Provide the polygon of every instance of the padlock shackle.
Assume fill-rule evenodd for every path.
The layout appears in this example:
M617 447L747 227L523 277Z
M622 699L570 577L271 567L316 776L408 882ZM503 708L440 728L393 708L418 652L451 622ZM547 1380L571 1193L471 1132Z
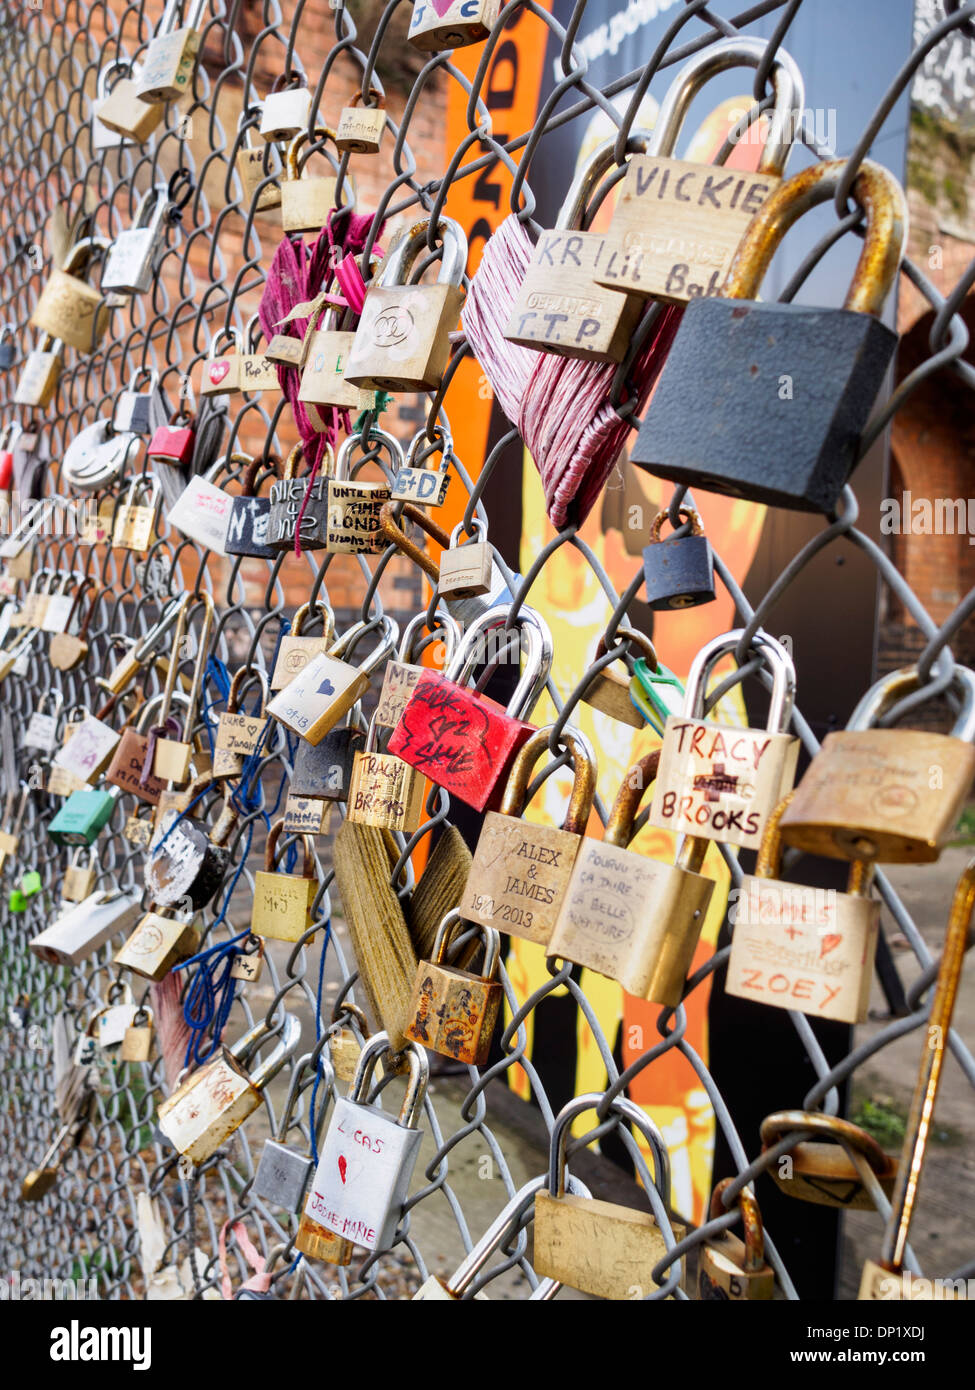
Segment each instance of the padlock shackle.
M426 1050L409 1041L400 1052L394 1052L390 1045L389 1035L385 1030L372 1035L361 1049L349 1097L353 1103L367 1105L368 1092L376 1066L381 1057L387 1054L392 1058L406 1057L410 1074L400 1113L396 1123L407 1129L414 1129L424 1101L429 1074L429 1063Z
M315 603L316 613L320 612L323 616L323 640L329 641L334 633L334 613L330 606L320 598ZM292 620L290 635L296 637L302 635L304 630L304 623L311 611L311 604L306 600L296 610Z
M276 859L278 842L285 825L285 817L280 817L272 826L267 834L264 861L264 870L269 873L276 873ZM306 833L301 836L303 851L302 879L316 881L314 844Z
M898 275L907 234L908 212L904 192L893 174L871 160L862 161L850 194L865 214L866 222L863 245L843 308L848 311L879 316ZM721 298L755 299L773 255L786 232L808 210L834 197L847 170L847 159L824 161L802 171L775 189L750 222L737 248L721 293Z
M865 731L875 726L880 718L902 698L913 693L924 685L917 664L891 672L883 677L865 693L855 708L847 725L847 731ZM960 697L960 708L951 736L966 742L975 742L975 670L957 664L953 669L951 689Z
M605 175L616 163L617 136L613 136L599 144L576 174L566 194L555 222L554 230L581 230L584 225L586 210L594 192ZM646 153L653 138L650 132L641 130L630 131L625 150L630 154Z
M562 732L560 740L568 750L573 766L573 785L562 829L572 834L582 836L588 823L596 788L596 763L595 752L586 736L572 726L566 725ZM528 787L535 764L549 750L550 736L555 726L550 724L542 727L521 747L511 767L500 808L500 814L519 818L525 811Z
M302 1075L309 1064L315 1059L318 1072L324 1083L326 1097L334 1091L335 1076L333 1066L325 1048L319 1048L317 1054L317 1059L314 1051L307 1053L297 1061L286 1101L278 1127L273 1136L273 1142L286 1146L288 1130L291 1126L294 1109L301 1091ZM316 1128L316 1142L320 1135L328 1106L322 1102Z
M459 627L454 618L442 608L437 608L434 613L433 627L428 628L431 638L437 630L442 631L445 650L445 667L451 662L461 639ZM396 659L405 663L411 663L413 642L417 632L427 628L427 612L423 611L415 615L406 626L401 637Z
M404 464L404 455L398 440L387 431L374 424L370 430L368 441L364 441L361 432L349 434L340 447L334 463L334 477L336 481L351 482L351 456L357 447L365 453L370 451L373 443L384 446L390 457L393 476ZM378 458L365 460L382 468Z
M643 797L656 780L660 758L660 749L655 749L645 755L627 770L612 807L604 829L603 842L625 849L633 836L633 824Z
M260 718L265 717L266 707L269 696L269 687L266 674L260 667L245 665L237 669L232 679L227 699L226 713L239 713L240 691L246 680L257 679L261 695Z
M525 668L505 711L512 718L523 719L530 713L546 685L551 668L554 648L550 629L542 616L533 608L522 606L513 621L524 644ZM469 625L453 660L444 673L447 678L462 686L467 684L476 665L483 660L482 639L489 631L506 627L512 612L508 605L497 605L479 616Z
M785 732L788 728L794 705L796 686L795 668L791 657L781 643L761 630L752 636L752 648L756 654L764 657L774 677L766 728L770 732ZM702 719L708 679L712 669L722 657L736 649L744 634L744 629L736 629L713 639L699 650L693 661L687 681L683 715L688 718Z
M161 709L165 700L165 692L158 692L147 699L138 713L138 717L133 727L138 734L145 734L151 726L146 722L156 710ZM170 703L174 701L188 706L188 696L182 691L173 692ZM164 723L165 719L159 722Z
M620 625L616 630L614 641L631 644L639 648L643 652L642 660L655 673L659 667L659 663L654 645L651 639L644 633L626 626ZM596 660L605 655L608 648L605 633L599 637L595 654Z
M428 249L429 218L413 224L399 235L387 252L377 283L380 288L407 286L410 272L418 257ZM467 237L459 223L448 217L440 217L434 236L441 241L443 250L436 282L460 286L466 265L468 253Z
M446 965L445 956L456 927L473 925L484 939L484 960L480 978L496 980L500 958L500 936L496 929L480 924L468 924L461 917L459 910L453 909L442 918L438 925L431 954L430 963L439 966Z
M973 858L965 868L955 889L926 1030L927 1036L921 1050L919 1071L907 1122L905 1139L881 1250L881 1264L894 1271L901 1272L942 1073L942 1069L966 952L971 943L969 935L975 904L975 862ZM937 1047L929 1041L933 1036L939 1040Z
M154 184L144 192L137 205L134 219L132 225L133 230L150 228L150 216L158 224L162 222L169 208L169 188L168 181ZM151 369L141 368L136 371L133 381L137 380L140 374Z
M449 460L453 455L453 438L448 426L436 422L429 431L440 438L440 451L443 457L439 471L446 472L449 467ZM406 456L406 467L424 467L422 463L415 462L415 458L424 443L430 443L428 428L423 428L415 434L409 444Z
M550 1154L547 1189L554 1198L564 1195L566 1179L566 1145L572 1123L578 1115L590 1109L596 1110L605 1103L606 1097L601 1091L581 1094L567 1102L555 1118L550 1139ZM609 1104L610 1111L638 1128L646 1138L654 1159L654 1186L668 1210L671 1204L671 1174L669 1154L662 1135L650 1116L632 1101L618 1095Z
M704 531L700 515L694 508L682 505L678 510L680 516L691 523L691 536L702 536ZM657 543L661 542L662 529L664 522L669 516L669 512L666 508L659 511L652 523L650 533L650 543Z
M434 559L411 540L399 524L394 513L394 503L385 501L380 509L380 526L388 542L394 544L415 564L422 570L435 586L439 584L440 570ZM410 503L403 503L402 515L415 523L438 545L445 549L449 546L450 536L439 524L422 509Z
M738 1193L735 1199L741 1216L745 1250L744 1270L747 1274L757 1272L765 1263L764 1229L760 1210L754 1192L748 1187L744 1187ZM710 1220L726 1215L728 1209L722 1202L722 1194L735 1179L730 1177L720 1180L713 1192L710 1205Z
M335 143L337 133L332 129L323 125L318 125L311 137L309 130L302 130L292 138L288 145L285 160L285 178L291 182L300 181L301 173L299 166L299 154L305 145L317 140L323 136Z
M764 40L733 36L713 43L690 59L679 72L665 95L658 112L648 153L654 156L672 156L682 127L692 101L705 83L722 72L738 67L757 68L766 56L768 45ZM757 172L781 175L786 165L805 102L804 83L798 65L783 48L778 47L770 76L775 95L768 131Z
M278 1044L270 1055L248 1079L256 1090L262 1090L283 1067L297 1049L301 1033L301 1022L295 1014L285 1013L281 1026ZM244 1067L250 1054L266 1036L272 1032L272 1026L266 1018L256 1024L227 1050L236 1061Z
M783 845L781 822L796 794L793 788L775 807L767 819L755 865L754 878L778 880L780 876ZM851 862L848 876L847 895L863 897L868 896L876 868L873 862L859 857Z
M874 1172L881 1176L886 1175L891 1170L891 1158L868 1133L850 1121L820 1112L809 1112L798 1110L783 1110L766 1117L760 1126L760 1137L764 1148L770 1148L791 1132L801 1130L838 1144L843 1143L864 1156Z
M71 246L60 269L67 274L73 274L76 270L78 261L82 262L86 267L97 253L108 251L112 244L107 238L92 236L80 239Z

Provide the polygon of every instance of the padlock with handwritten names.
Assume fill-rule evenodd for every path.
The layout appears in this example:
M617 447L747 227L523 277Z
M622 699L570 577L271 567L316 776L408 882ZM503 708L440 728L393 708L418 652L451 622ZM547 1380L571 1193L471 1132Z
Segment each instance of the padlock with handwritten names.
M199 27L206 12L207 0L185 0L185 15L184 0L167 0L160 24L142 59L142 69L136 82L136 95L150 104L176 100L192 89L202 37Z
M387 663L374 719L377 724L392 729L397 725L417 683L425 668L411 660L417 635L427 627L427 614L421 613L413 617L404 630L396 657ZM454 619L442 609L438 608L435 614L438 627L432 630L443 633L440 643L443 658L437 657L436 666L449 666L460 642L460 630ZM427 642L433 638L431 632Z
M365 748L355 752L348 794L347 818L353 821L411 834L418 828L422 819L426 785L425 780L414 768L399 758L378 748L379 726L375 717L370 724Z
M351 629L330 648L328 653L315 656L294 679L268 702L267 712L289 729L313 745L319 744L369 688L371 675L388 656L398 638L398 627L389 619L384 619L384 632L376 647L360 666L354 666L341 659L354 637L359 635L356 629Z
M312 923L311 912L319 886L315 865L314 847L308 836L302 836L302 870L300 875L282 872L275 867L277 849L285 822L279 818L268 832L265 848L264 867L255 874L254 897L251 924L252 933L263 938L294 942L300 940Z
M432 427L432 440L425 429L416 434L410 444L405 463L396 473L392 487L391 502L409 502L417 506L441 506L445 500L450 479L450 463L453 456L452 438L444 426L437 424ZM426 468L420 465L438 446L441 451L442 461L439 469Z
M382 531L381 509L391 498L391 486L388 481L364 480L352 475L352 455L357 449L366 452L373 447L383 447L390 455L391 471L394 477L403 457L397 440L385 431L373 426L367 441L361 434L350 434L340 447L336 460L334 476L328 480L327 509L327 524L325 534L325 548L330 553L380 553L387 545Z
M282 476L271 484L267 531L267 546L276 553L293 551L297 531L302 550L326 549L328 499L331 473L334 467L331 446L326 445L322 465L314 478L296 476L299 464L304 458L304 447L299 443L290 452L284 466Z
M446 4L432 0L414 0L412 16L408 33L408 41L421 51L434 53L478 43L488 37L500 13L501 0L447 0Z
M267 701L269 694L267 678L259 667L241 666L232 678L226 708L219 716L211 771L215 779L238 776L242 773L245 760L256 752L265 734ZM257 714L248 715L239 708L243 687L253 681L259 685L260 706Z
M412 1041L463 1064L482 1067L487 1059L503 995L498 975L500 937L493 927L480 927L484 956L480 974L447 963L446 956L451 937L458 926L465 927L459 912L446 914L438 930L431 959L419 962L405 1035Z
M176 964L193 956L199 948L202 933L183 915L170 917L158 912L148 912L140 921L135 929L114 957L114 964L147 979L157 982L162 980Z

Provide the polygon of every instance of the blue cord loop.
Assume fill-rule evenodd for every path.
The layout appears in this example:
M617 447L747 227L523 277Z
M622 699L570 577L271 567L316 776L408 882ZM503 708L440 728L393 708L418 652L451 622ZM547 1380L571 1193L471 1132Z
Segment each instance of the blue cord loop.
M322 944L316 998L315 1024L316 1042L320 1041L322 1035L321 1016L322 1012L327 949L331 939L331 919L326 923ZM319 1159L316 1136L318 1126L317 1099L322 1076L321 1068L316 1066L316 1075L312 1090L309 1121L311 1134L311 1152L313 1160L317 1166Z

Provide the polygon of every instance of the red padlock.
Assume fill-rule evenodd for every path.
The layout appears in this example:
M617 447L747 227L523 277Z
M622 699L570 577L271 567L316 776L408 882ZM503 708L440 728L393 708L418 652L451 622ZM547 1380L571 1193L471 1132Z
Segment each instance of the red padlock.
M189 465L192 460L195 443L195 419L189 410L178 410L167 425L157 427L150 440L147 452L149 457L176 466Z
M537 729L525 721L547 683L553 654L552 636L545 622L534 609L521 608L508 633L503 631L511 609L497 605L472 623L445 674L424 670L388 744L387 749L478 811L499 807L510 769L518 750ZM476 665L518 659L524 655L524 670L507 708L467 687L467 683Z
M23 432L22 427L17 423L13 423L4 427L0 433L0 479L0 490L7 491L12 488L14 481L14 460L13 445Z

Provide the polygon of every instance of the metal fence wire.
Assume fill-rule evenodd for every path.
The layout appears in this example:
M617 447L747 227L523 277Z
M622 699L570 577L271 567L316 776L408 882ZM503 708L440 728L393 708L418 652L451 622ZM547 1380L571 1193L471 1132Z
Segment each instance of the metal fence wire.
M333 556L307 551L303 560L223 558L182 537L160 517L150 549L135 553L47 525L5 572L6 617L23 613L27 593L96 581L83 661L68 671L49 663L50 632L8 629L7 650L33 632L1 690L8 723L3 768L9 832L25 787L18 853L8 856L2 906L0 1224L3 1267L30 1276L97 1278L99 1298L143 1298L182 1268L189 1298L220 1290L219 1228L238 1218L258 1247L275 1297L408 1297L431 1272L422 1212L435 1209L468 1251L485 1229L469 1223L451 1176L466 1154L489 1155L509 1198L521 1181L492 1122L491 1082L520 1066L549 1133L556 1117L527 1045L533 1012L553 991L568 992L609 1077L586 1137L591 1143L616 1128L647 1191L666 1246L646 1298L681 1297L679 1258L736 1221L735 1194L778 1161L785 1142L760 1154L757 1135L737 1133L723 1096L685 1035L685 1008L660 1009L658 1038L624 1071L570 965L526 997L499 968L507 1005L497 1062L469 1070L469 1087L449 1126L428 1094L420 1120L427 1142L390 1251L358 1254L345 1268L300 1257L293 1246L298 1217L255 1194L253 1182L263 1138L278 1130L292 1081L299 1087L284 1140L306 1154L338 1084L317 1063L336 1024L359 1027L344 1003L363 1001L324 837L316 841L313 923L293 948L266 951L260 983L239 985L225 1020L212 999L204 1054L221 1022L228 1042L265 1018L271 1028L258 1056L270 1057L288 1013L301 1015L314 1040L296 1051L252 1118L199 1167L181 1159L155 1127L157 1106L174 1087L160 1051L144 1062L121 1062L112 1048L100 1050L91 1116L76 1146L63 1152L54 1189L38 1203L19 1202L21 1184L63 1124L64 1050L113 1002L163 1007L161 991L113 966L118 936L72 967L46 965L26 945L53 917L73 851L52 841L45 829L65 799L47 788L51 757L78 711L99 712L110 694L97 683L158 620L172 594L210 593L218 617L207 639L202 605L193 609L182 669L192 674L199 640L210 644L195 734L206 741L227 698L220 670L268 669L295 596L328 602ZM368 48L348 8L205 0L198 21L202 50L188 99L159 108L163 119L146 144L95 139L91 116L99 76L110 63L140 58L161 16L143 3L29 2L6 6L0 36L5 144L1 321L10 324L17 364L0 375L4 421L24 424L16 461L21 496L78 498L64 474L65 451L82 429L113 414L121 392L155 373L154 425L171 412L223 329L243 334L257 310L277 238L242 186L237 160L261 116L257 76L319 70L306 127L316 133L332 82L367 89L405 58L398 0L374 16ZM579 0L565 28L533 0L510 0L492 28L473 82L442 52L414 62L408 100L385 134L392 170L357 249L365 271L385 219L439 215L451 187L495 165L511 172L511 210L532 221L531 157L543 135L600 107L620 129L620 154L643 92L664 85L687 57L773 14L778 22L754 76L755 103L764 103L774 59L801 7L801 0L762 0L726 21L697 0L679 7L651 61L600 91L576 42L587 1ZM96 351L67 350L54 403L33 412L12 400L24 357L35 342L27 320L81 209L93 234L111 239L131 225L143 191L180 173L188 196L147 293L124 297ZM682 1052L706 1093L739 1175L724 1196L729 1211L678 1240L663 1195L616 1099L672 1048ZM880 548L857 527L857 496L847 485L838 511L797 553L754 608L719 554L714 565L745 626L735 681L756 673L748 651L769 610L818 551L847 542L860 548L924 636L919 704L949 689L953 665L949 644L975 609L974 590L939 627ZM260 847L287 790L296 743L272 722L239 808L222 889L197 919L203 952L246 932ZM561 42L561 78L533 128L495 136L482 92L489 61L514 18ZM227 459L221 485L240 483L247 453L286 455L296 436L285 397L267 393L202 400L193 472ZM804 1108L837 1115L840 1086L890 1042L925 1025L936 964L883 871L875 887L923 968L906 1013L830 1067L805 1014L789 1014L815 1075ZM901 269L934 309L928 353L873 417L862 450L879 439L910 394L934 372L950 373L959 389L975 385L960 308L975 279L974 259L946 299L908 259ZM975 6L956 7L922 37L856 142L836 196L837 224L805 260L787 298L840 236L858 228L847 199L860 165L921 63L975 17ZM424 607L419 572L391 549L359 560L361 611L333 601L338 626L407 618ZM618 638L643 577L618 594L598 559L567 524L520 580L494 551L518 611L561 546L577 546L612 604L606 660L629 652ZM141 803L123 792L96 842L97 888L143 890L146 848L128 838ZM441 113L450 83L467 93L469 133L431 178L415 127L428 107ZM510 429L483 461L451 459L452 488L468 491L467 534L492 522L482 498L502 455L520 436ZM449 426L458 365L471 350L458 332L442 387L412 419ZM547 683L557 714L550 773L591 669L570 692ZM634 395L627 378L649 328L641 329L617 372L612 399L621 419L632 422ZM135 478L153 474L141 449L99 501L118 513ZM512 1266L523 1273L522 1297L538 1286L523 1232L483 1281ZM32 714L52 711L59 695L57 739L48 753L24 739ZM433 794L414 844L452 819L449 796ZM785 1296L797 1293L769 1230L765 1250ZM689 979L686 994L701 988L728 958L725 946ZM138 678L146 697L163 690L166 666L145 664ZM974 1086L975 1061L955 1031L949 1051ZM337 206L349 179L348 156L333 158ZM792 727L810 753L819 746L799 709ZM11 896L25 870L40 874L40 891ZM830 156L805 122L797 134L818 157ZM231 1258L234 1285L250 1273L237 1244ZM735 852L721 845L734 885L742 879ZM119 728L131 709L122 701L105 718ZM146 1223L144 1193L157 1204L155 1234ZM172 975L185 996L199 970ZM205 796L207 824L214 824L221 798ZM413 577L393 591L392 563ZM882 1216L888 1197L865 1176ZM632 96L625 120L609 97ZM277 171L270 145L262 188ZM679 487L668 512L681 527ZM396 1083L384 1103L399 1108Z

